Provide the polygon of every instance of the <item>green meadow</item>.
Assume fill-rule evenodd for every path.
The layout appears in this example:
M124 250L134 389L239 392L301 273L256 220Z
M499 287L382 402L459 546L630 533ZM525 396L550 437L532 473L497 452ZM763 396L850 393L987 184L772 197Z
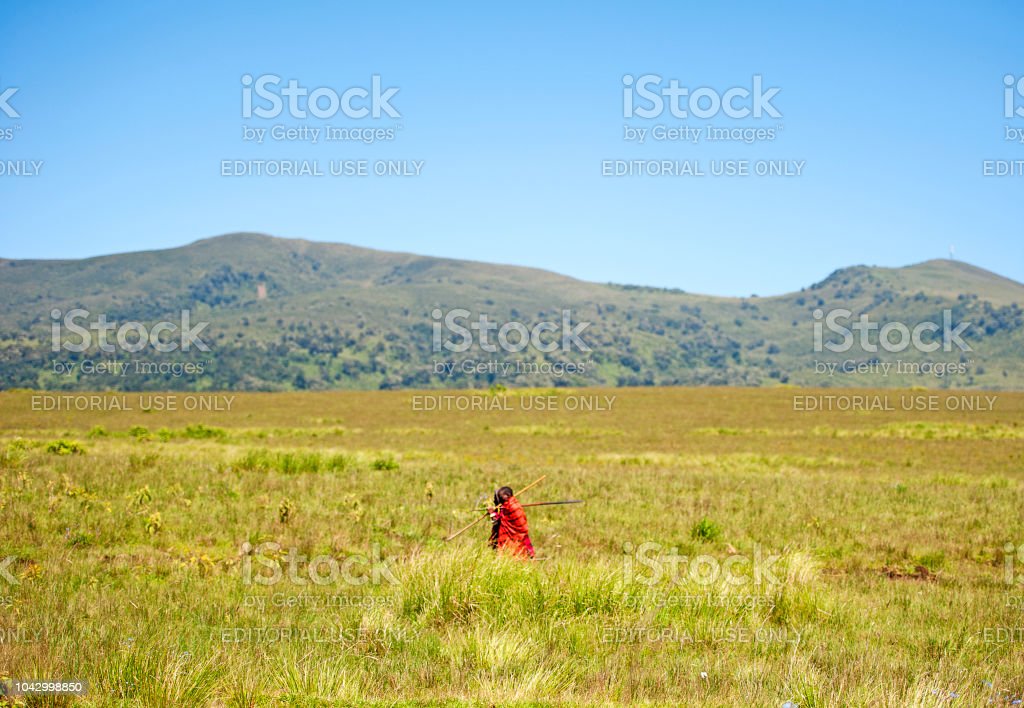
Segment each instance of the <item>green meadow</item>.
M411 392L76 394L0 393L0 679L85 681L84 696L6 698L13 705L153 706L538 705L1012 705L1024 691L1024 393L857 389L888 405L846 410L806 402L855 394L852 390L673 388ZM584 500L584 504L527 508L536 562L496 556L487 546L486 522L447 543L442 539L473 521L498 485L521 488L546 474L520 501Z

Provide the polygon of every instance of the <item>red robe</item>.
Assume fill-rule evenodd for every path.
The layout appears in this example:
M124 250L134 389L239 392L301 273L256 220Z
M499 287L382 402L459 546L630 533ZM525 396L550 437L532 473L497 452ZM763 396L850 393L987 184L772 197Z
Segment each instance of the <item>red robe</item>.
M528 526L525 512L519 501L513 496L498 508L491 537L492 546L498 549L502 549L515 555L533 558L535 554L528 532Z

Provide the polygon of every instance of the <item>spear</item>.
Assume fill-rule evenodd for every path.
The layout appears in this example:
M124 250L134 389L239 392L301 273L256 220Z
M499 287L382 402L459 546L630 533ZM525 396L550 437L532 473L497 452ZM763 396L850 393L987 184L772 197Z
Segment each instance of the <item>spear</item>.
M471 528L481 521L489 516L489 513L486 513L458 531L445 538L444 541L450 541ZM521 494L540 483L544 479L546 478L546 474L531 483L518 492Z
M565 500L561 501L556 501L540 502L525 504L521 505L524 507L529 507L551 505L560 505L571 504L584 503L584 500Z
M556 501L538 502L525 504L521 504L522 508L531 507L551 505L560 505L571 504L584 503L584 500L565 500L561 501Z

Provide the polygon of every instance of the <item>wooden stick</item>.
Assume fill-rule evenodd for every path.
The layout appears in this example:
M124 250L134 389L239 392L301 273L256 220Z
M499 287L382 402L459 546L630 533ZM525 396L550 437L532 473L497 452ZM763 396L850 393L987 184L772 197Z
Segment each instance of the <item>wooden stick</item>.
M563 501L558 501L538 502L534 503L522 504L523 508L551 505L562 505L584 503L584 500L567 500Z
M478 518L469 524L458 531L452 534L444 539L445 542L450 541L457 537L477 524L485 518L489 517L489 513L485 513L484 515Z
M519 495L526 491L535 486L545 479L547 475L546 474L541 477L526 487L520 490Z
M466 531L473 527L481 521L489 516L489 512L485 514L453 534L452 534L444 539L445 542L452 540ZM543 475L543 476L521 490L520 493L524 492L540 483L548 475Z
M520 505L524 508L541 506L552 505L560 505L584 503L584 500L566 500L564 501L556 501L538 502L522 504Z

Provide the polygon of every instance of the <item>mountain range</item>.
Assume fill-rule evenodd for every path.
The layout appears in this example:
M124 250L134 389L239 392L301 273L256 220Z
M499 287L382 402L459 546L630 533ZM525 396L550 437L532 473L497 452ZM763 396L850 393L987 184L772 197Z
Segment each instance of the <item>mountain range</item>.
M797 292L771 297L717 297L670 289L588 282L538 269L380 251L354 246L240 233L199 240L183 247L71 260L0 260L0 387L56 390L239 390L694 385L907 386L1008 389L1023 388L1024 285L962 261L934 260L899 268L856 266L842 268ZM180 327L183 309L206 350L158 352L151 344L129 352L140 331L133 324L126 333L129 346L102 352L94 329L86 351L70 351L85 342L73 326L138 323L148 332L161 320ZM862 336L851 325L863 316L869 328L889 325L889 348L879 347L877 328ZM902 328L910 332L923 323L920 342L900 348ZM482 318L493 327L485 339L469 326ZM506 325L506 347L493 347L498 329ZM180 342L174 329L162 332L159 341ZM523 331L538 337L527 347L518 344ZM76 309L88 311L69 322L63 318ZM445 326L445 316L466 331ZM953 330L952 346L941 338Z

